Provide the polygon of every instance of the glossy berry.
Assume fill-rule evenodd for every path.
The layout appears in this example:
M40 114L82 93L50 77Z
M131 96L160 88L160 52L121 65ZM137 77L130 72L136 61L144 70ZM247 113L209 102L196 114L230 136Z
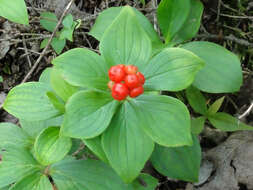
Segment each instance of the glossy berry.
M118 64L120 65L113 66L109 69L108 73L110 80L107 84L108 88L111 90L111 94L114 99L119 101L124 100L129 96L133 98L137 97L142 94L143 94L144 90L143 86L145 82L145 78L143 74L140 72L138 72L138 67L137 67L133 65L128 65L126 66L122 64Z
M117 64L119 65L115 65L123 69L125 69L125 65L121 64Z
M126 68L124 69L126 74L136 74L138 72L138 68L136 66L132 65L128 65L124 67Z
M140 86L131 90L129 96L133 98L134 98L142 94L143 94L144 90L143 86Z
M127 86L125 85L127 84L121 83L115 83L112 88L112 97L116 100L120 101L125 99L129 94L129 91Z
M124 67L116 65L117 66L112 66L109 70L108 72L110 80L116 82L120 82L124 80L126 73L125 75Z
M135 74L130 74L126 76L125 79L125 83L128 87L128 88L132 89L137 87L141 84L140 83L138 76Z
M112 89L112 88L114 84L114 82L113 81L109 81L107 84L108 88L111 89Z
M145 78L143 74L139 72L137 72L137 75L141 84L143 85L145 82Z

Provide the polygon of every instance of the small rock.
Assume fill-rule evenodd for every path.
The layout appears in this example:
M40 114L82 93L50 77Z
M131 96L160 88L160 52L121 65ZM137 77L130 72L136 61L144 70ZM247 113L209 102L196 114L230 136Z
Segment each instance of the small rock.
M198 186L203 184L208 180L211 175L214 168L214 167L213 163L205 159L205 160L202 161L199 173L199 181L198 183L194 183L195 186Z
M0 105L2 105L6 97L6 93L2 92L0 94Z
M5 31L1 36L0 34L0 39L4 40L2 41L0 41L0 60L5 57L5 56L10 49L10 43L9 39L11 39L11 36L7 33L11 30L11 26L8 21L7 21L3 23L3 30Z
M243 132L238 132L231 135L225 142L214 148L206 152L206 158L212 161L215 167L215 172L208 181L200 187L195 188L198 190L240 190L239 183L242 183L247 186L248 189L253 189L253 163L252 159L253 155L253 132L249 131L241 131Z

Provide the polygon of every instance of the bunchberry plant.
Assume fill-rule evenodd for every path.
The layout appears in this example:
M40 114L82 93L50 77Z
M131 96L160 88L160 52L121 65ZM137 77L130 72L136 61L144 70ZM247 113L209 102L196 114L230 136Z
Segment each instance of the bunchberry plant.
M54 49L57 54L60 54L65 46L66 42L66 40L73 41L73 34L74 30L78 28L80 26L81 22L80 20L75 21L73 20L73 16L70 14L68 14L64 19L62 23L63 25L63 29L62 27L61 31L57 32L56 37L54 37L51 43L52 48ZM51 32L53 32L58 22L58 20L55 14L50 12L43 12L45 13L41 13L41 18L40 23L42 27ZM47 45L49 38L45 38L41 43L40 48L44 48Z
M215 127L222 129L221 125L233 126L226 131L234 130L238 121L234 117L233 122L222 114L217 113L221 100L207 109L205 100L201 95L200 91L216 93L227 92L233 92L239 89L242 82L242 74L239 61L236 56L222 47L208 42L192 42L179 44L192 38L198 30L203 7L199 0L178 1L170 0L162 0L159 6L157 16L163 36L161 40L151 24L141 12L128 6L110 8L102 12L98 17L90 33L100 41L99 47L100 55L86 48L76 48L68 51L57 57L52 61L53 67L44 71L39 82L29 82L17 86L10 91L4 103L4 109L20 119L22 127L22 135L11 137L7 143L5 136L0 136L0 143L5 141L5 150L0 168L0 188L15 183L11 188L32 187L31 181L42 189L50 189L49 178L59 190L71 189L106 190L118 189L125 190L133 190L154 189L157 184L157 180L146 174L140 173L146 162L150 159L154 167L163 174L171 178L180 179L188 181L198 181L198 172L201 160L201 151L197 136L196 127L201 122L190 117L189 111L183 102L173 96L160 95L162 91L169 91L173 94L186 89L186 97L190 104L196 112L202 114L201 118L208 118ZM92 160L77 160L72 156L68 154L75 138L80 140L102 161ZM23 167L16 169L11 178L7 178L8 172L3 175L4 171L11 171L10 167L13 160ZM236 126L238 130L251 130L250 126L240 124ZM13 126L0 133L11 133ZM145 181L144 187L140 182ZM17 145L23 145L24 149Z

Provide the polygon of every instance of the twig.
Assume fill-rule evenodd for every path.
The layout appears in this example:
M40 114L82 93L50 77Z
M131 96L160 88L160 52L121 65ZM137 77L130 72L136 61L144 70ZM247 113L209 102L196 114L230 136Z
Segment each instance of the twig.
M201 38L216 39L223 39L235 42L236 43L244 46L253 47L253 43L251 43L243 39L236 38L236 37L232 35L226 36L222 36L210 34L201 34L196 36L198 37L196 38Z
M45 9L40 8L30 7L28 5L27 9L30 10L34 10L43 12L47 10Z
M218 10L216 20L216 22L219 22L221 10L221 0L219 0L218 3Z
M96 19L96 18L98 15L98 13L96 13L92 15L88 15L81 20L84 22L90 21L95 19Z
M38 55L42 54L33 50L27 49L28 52L20 56L20 58L21 58L27 55L27 53L30 54L30 53ZM25 48L19 47L16 49L25 51ZM46 52L46 54L52 51L48 50L50 51Z
M31 62L27 48L26 43L24 37L22 37L23 43L24 48L26 56L29 66L30 68L32 66Z
M221 26L225 27L223 28L227 28L236 32L240 34L241 36L243 34L244 37L245 33L246 32L244 32L240 29L235 27L229 26L225 24ZM242 33L242 34L241 35L241 33Z
M230 7L230 6L226 4L221 1L221 5L226 8L230 10L243 16L248 16L246 15L243 13L242 13L239 11L235 9Z
M242 119L243 118L249 114L250 114L251 110L252 112L253 106L253 102L251 102L251 105L249 107L242 115L238 116L238 119Z
M242 16L232 15L224 14L220 14L220 16L232 18L237 19L253 19L253 16Z
M41 34L29 33L20 33L16 35L23 36L37 36L46 37L50 37L50 35Z
M41 60L45 54L50 45L51 42L57 31L63 20L63 19L71 7L71 6L75 0L70 0L69 4L67 5L58 22L46 46L43 50L39 57L31 69L25 77L21 83L23 83L27 81L30 77L31 75L37 67Z
M253 16L244 15L244 16L233 15L225 14L221 14L223 13L219 14L220 16L232 18L237 19L253 19ZM211 8L210 10L215 13L217 14L217 11Z
M232 98L228 95L226 95L226 99L231 103L236 110L240 109L238 107Z
M157 21L158 23L157 18L155 12L153 12L152 14L154 21L153 19L154 23L154 27L155 31L157 31L160 36L160 30L159 32ZM153 7L151 8L156 9L157 8L158 4L157 0L152 0L152 5Z
M157 10L157 7L147 7L143 8L136 8L140 11L153 12Z
M45 35L43 36L31 38L26 39L26 41L30 41L37 40L45 39L46 37L50 37L50 35ZM5 39L0 39L0 41L11 41L17 43L24 42L22 40L18 39L7 38Z
M86 36L85 39L88 44L89 48L93 49L91 48L93 48L90 42Z
M84 143L83 145L82 143L79 148L77 149L79 150L77 150L73 153L72 154L73 157L78 155L85 147Z
M14 35L14 37L23 36L45 36L45 35L45 34L30 33L17 33L16 31L14 32L10 32L4 29L0 29L0 32L7 33ZM50 37L50 35L46 35L47 36ZM8 38L11 39L13 38Z

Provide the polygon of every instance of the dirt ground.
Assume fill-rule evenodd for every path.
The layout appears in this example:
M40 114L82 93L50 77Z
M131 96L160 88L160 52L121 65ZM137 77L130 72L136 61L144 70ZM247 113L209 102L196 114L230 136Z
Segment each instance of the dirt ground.
M196 184L187 183L179 181L170 180L153 170L152 174L159 178L160 182L157 189L161 190L253 190L253 132L247 132L227 133L218 131L212 128L207 125L204 131L200 136L201 144L203 152L203 159L200 174L200 182ZM253 102L253 0L202 0L205 7L202 23L199 33L194 40L212 41L221 45L238 55L241 61L244 75L244 83L239 92L232 94L226 94L225 102L221 110L237 117L246 111ZM51 11L56 13L58 17L62 14L62 11L69 1L67 0L26 0L28 7L30 18L30 26L23 26L11 23L0 17L0 74L4 80L0 85L0 104L3 102L6 95L10 89L19 84L30 70L40 55L40 44L42 40L50 35L50 33L42 29L39 23L40 12ZM87 34L94 22L99 12L109 7L126 5L127 4L135 7L140 10L156 25L155 10L159 1L155 0L148 0L144 7L138 0L133 1L127 0L76 0L70 11L76 19L82 19L82 25L74 34L74 42L68 42L64 49L64 51L77 47L85 47L96 51L98 48L98 42L92 37ZM32 74L29 81L38 80L41 72L47 67L51 66L51 60L58 55L50 48L43 57L38 66ZM0 112L0 122L11 122L16 123L19 121L1 109ZM253 112L251 111L241 120L250 125L253 125ZM211 102L225 94L205 94Z

